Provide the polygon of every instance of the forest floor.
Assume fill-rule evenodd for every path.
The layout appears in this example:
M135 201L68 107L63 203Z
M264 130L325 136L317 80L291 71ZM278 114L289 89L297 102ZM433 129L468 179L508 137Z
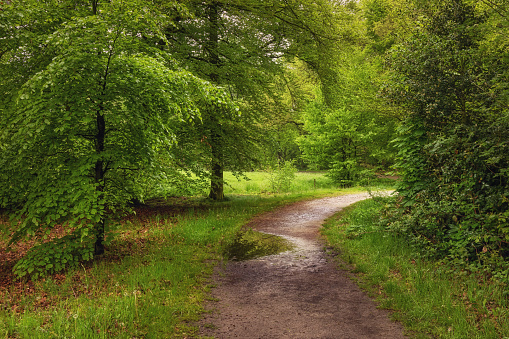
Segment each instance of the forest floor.
M259 231L284 237L294 244L294 248L287 252L245 261L232 261L217 269L214 279L215 288L211 290L211 299L206 306L208 311L198 325L201 337L232 338L307 338L405 338L402 326L390 320L390 311L377 309L376 305L350 278L346 271L339 270L333 254L326 251L319 230L325 220L343 208L357 201L368 198L368 194L352 194L342 196L295 203L255 218L247 226Z

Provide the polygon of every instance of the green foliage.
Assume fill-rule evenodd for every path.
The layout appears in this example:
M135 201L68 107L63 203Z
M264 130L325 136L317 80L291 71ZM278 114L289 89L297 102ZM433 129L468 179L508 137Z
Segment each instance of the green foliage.
M507 52L491 46L491 39L499 34L500 18L483 6L475 6L467 1L456 0L451 2L438 1L433 5L415 2L421 9L422 25L414 27L412 36L392 48L388 61L393 71L391 82L385 88L387 97L410 112L395 142L398 152L398 166L402 171L403 178L398 188L400 199L388 220L390 229L400 232L416 246L432 256L446 259L456 265L495 276L506 283L509 279L507 261L509 253L506 219L509 208L507 197L509 187L507 167L509 163L507 137L509 126L507 119L507 99L504 94L508 79L502 75L507 67Z
M258 167L259 148L263 138L262 123L264 114L268 112L267 97L273 97L274 89L271 83L275 75L281 72L283 63L275 62L273 55L282 53L285 46L280 34L276 34L278 27L270 13L264 11L264 6L249 0L234 3L227 1L219 1L205 2L190 0L181 2L189 9L189 16L175 21L167 26L165 32L171 53L184 67L200 77L214 83L228 88L231 99L239 104L240 112L225 111L212 106L202 110L202 123L194 125L190 128L186 125L181 126L177 135L181 148L182 166L193 171L198 177L210 179L210 198L221 201L224 197L223 188L223 171L228 170L238 173L245 170ZM266 43L266 39L278 36L270 43ZM174 15L173 10L169 10L170 15Z
M303 157L312 167L329 170L329 176L338 184L345 186L350 186L357 183L368 175L365 171L369 169L386 168L392 164L394 155L394 150L389 142L393 135L397 122L393 114L383 107L377 95L378 76L381 71L379 60L370 58L360 50L352 47L341 58L346 62L337 70L343 79L343 83L337 86L342 90L336 99L338 108L331 108L318 101L314 102L307 106L302 115L304 124L303 128L306 133L297 140L303 152Z
M75 235L64 240L78 242L93 236L97 237L96 254L100 254L107 219L130 212L129 201L140 198L141 186L137 180L141 176L160 176L177 171L173 169L165 170L167 156L161 156L160 152L171 152L176 140L175 125L200 119L199 103L217 107L222 110L234 109L226 95L219 89L185 71L175 68L171 59L157 47L147 44L147 38L165 39L159 29L161 24L149 5L133 0L102 3L97 7L75 12L73 18L59 17L60 25L51 26L52 30L31 32L32 26L23 26L18 29L27 36L43 34L45 50L51 57L41 60L27 52L23 57L26 68L17 69L6 80L3 93L13 99L2 113L0 148L2 169L0 191L2 207L14 207L13 223L16 227L11 243L34 236L38 241L37 248L30 252L36 259L28 258L17 266L16 272L20 275L47 267L49 272L63 268L57 261L44 266L37 259L56 245L43 243L47 236L59 223ZM23 8L16 6L6 8L1 14L11 19L11 25L18 27L26 19L51 20L34 16L33 12L50 10L50 4L28 1ZM20 39L12 42L6 56L0 60L12 70L21 51L32 48L31 41ZM68 253L74 253L81 245L70 245ZM90 246L84 245L80 251L90 251ZM32 72L31 66L38 68L38 72Z
M407 237L386 229L384 223L380 223L380 213L384 213L391 201L384 198L362 201L344 209L337 218L331 218L324 227L323 232L330 246L334 248L341 259L339 264L356 275L356 281L376 298L381 308L391 309L393 319L402 323L409 332L416 337L457 338L505 338L509 332L509 304L507 284L493 279L494 276L479 272L472 274L464 270L456 270L442 262L423 258L418 254L423 251L412 246Z
M415 186L418 182L413 183L412 189L399 188L402 195L400 218L392 222L390 228L401 232L417 245L427 249L429 255L445 257L459 265L468 265L474 270L487 269L489 274L503 273L500 278L507 281L507 264L503 261L509 254L507 243L509 239L509 229L507 225L507 218L509 207L506 197L509 192L507 169L509 163L508 150L509 145L503 136L509 132L509 126L506 124L489 127L479 126L474 127L460 126L447 137L438 138L424 147L426 152L425 165L430 173L429 183L417 190ZM411 175L405 174L406 185L410 184ZM421 173L417 178L424 178Z
M17 262L13 269L17 277L21 278L28 275L34 280L46 275L61 271L66 268L77 266L79 262L87 261L93 258L93 250L95 238L91 237L87 237L87 239L80 239L74 234L55 239L57 240L47 242L35 247L31 248L24 257Z
M282 193L289 192L292 186L295 179L297 170L293 162L294 161L286 161L282 162L278 162L277 166L269 169L268 171L269 175L270 173L269 180L272 190L272 192L277 193Z
M371 48L378 53L382 54L394 44L395 38L391 31L393 24L389 23L387 19L390 15L392 4L387 1L379 0L370 0L365 2L364 16L366 17L366 21L367 33L370 39Z
M408 207L413 206L416 202L415 198L421 191L427 188L429 184L428 173L425 154L421 151L426 142L426 131L418 119L408 119L405 123L400 126L397 131L399 135L392 141L398 152L397 157L397 161L395 165L402 177L397 186L398 191L404 199L403 206Z
M335 75L336 71L331 67L335 62L332 53L342 32L349 37L355 29L349 30L354 25L342 25L341 33L336 29L343 20L352 21L344 5L324 0L293 2L243 0L234 2L221 0L207 2L189 0L181 2L189 8L190 16L181 17L166 29L167 40L175 57L188 69L199 76L216 84L228 87L231 97L240 105L241 116L227 116L212 109L202 111L203 124L191 132L184 126L178 140L186 145L186 166L191 166L197 175L211 178L211 197L222 198L223 170L238 172L260 168L260 161L272 162L275 155L280 160L290 160L299 154L298 148L285 132L300 133L300 130L289 127L288 123L296 123L295 112L302 103L298 87L287 66L297 58L304 61L326 84L327 98L332 97ZM270 151L263 150L270 147Z

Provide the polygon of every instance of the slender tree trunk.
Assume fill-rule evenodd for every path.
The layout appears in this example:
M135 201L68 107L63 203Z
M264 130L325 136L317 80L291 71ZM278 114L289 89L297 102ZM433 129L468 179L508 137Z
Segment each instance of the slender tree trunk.
M96 126L95 147L95 151L99 156L104 152L105 148L106 125L102 103L100 103L96 115ZM94 179L98 193L98 201L102 200L104 196L105 184L105 171L104 161L99 157L94 166ZM100 220L95 224L94 231L96 238L94 249L94 255L102 255L104 252L104 244L103 246L106 220L104 216L101 216ZM107 77L112 56L112 52L110 50L102 85L103 95L106 89ZM98 6L99 0L92 0L92 6L93 14L97 15Z
M106 131L105 122L102 105L100 105L96 113L96 125L95 146L95 151L98 155L104 152L104 144ZM96 185L96 189L99 193L98 196L98 200L102 200L104 193L104 175L105 173L103 160L100 159L96 161L94 168L94 181ZM96 240L94 248L94 255L100 255L104 253L104 245L103 245L105 229L105 221L104 217L101 217L100 221L95 224L94 233L96 236ZM97 16L98 4L99 0L91 0L93 14ZM102 89L104 91L106 83L106 78L107 74L106 72Z
M220 201L224 199L224 168L223 141L220 122L216 116L220 113L213 108L207 113L211 116L209 118L211 133L210 142L212 159L211 168L211 182L209 198ZM209 62L212 67L212 71L210 74L210 79L212 83L217 84L220 82L218 68L220 67L219 52L219 3L213 1L208 7L208 15L210 23L208 41L207 46Z
M105 123L105 119L101 108L96 115L96 121L97 129L95 150L97 154L101 154L104 150L105 130L106 130ZM103 245L105 229L105 218L101 217L100 221L95 225L95 230L96 240L94 250L94 255L100 255L104 253L104 245ZM103 160L96 160L95 167L95 177L96 189L99 193L98 199L102 200L104 189L104 176L105 172Z
M213 159L211 171L211 186L209 196L211 199L219 201L224 199L224 176L223 165L221 162L221 154L219 154L222 150L218 149L218 154L212 156L215 157L219 157L219 159ZM215 150L213 148L213 153Z
M99 0L92 0L91 2L92 6L92 10L94 15L97 15L97 9Z

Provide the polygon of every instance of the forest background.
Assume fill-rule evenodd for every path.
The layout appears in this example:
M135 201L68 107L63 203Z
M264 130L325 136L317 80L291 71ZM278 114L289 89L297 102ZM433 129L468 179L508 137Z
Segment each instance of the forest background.
M103 254L105 244L118 226L118 220L132 212L135 205L155 197L203 194L215 201L224 200L225 170L240 176L251 171L325 170L332 181L343 187L367 183L378 174L396 174L401 177L397 187L398 197L387 203L381 220L384 230L402 235L422 254L509 282L509 197L508 176L509 95L508 4L501 0L471 0L257 1L156 1L121 0L101 1L22 1L0 1L0 205L12 218L5 228L12 245L30 238L37 243L13 268L18 277L49 274ZM62 237L50 237L57 227L65 229Z

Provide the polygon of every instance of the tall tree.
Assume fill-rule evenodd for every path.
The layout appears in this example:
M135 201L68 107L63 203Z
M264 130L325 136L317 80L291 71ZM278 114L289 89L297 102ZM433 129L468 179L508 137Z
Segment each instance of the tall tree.
M223 199L222 182L222 173L225 167L235 170L253 167L253 152L248 150L260 142L260 128L267 122L267 114L283 100L278 92L277 81L285 71L285 62L297 57L315 66L316 70L323 79L328 99L333 100L334 76L330 66L334 59L330 54L329 42L338 43L335 27L330 26L331 22L339 22L345 7L329 1L255 1L251 0L235 1L218 0L208 1L187 0L183 2L190 9L191 17L179 19L176 26L170 26L167 31L167 38L181 63L186 67L209 81L228 88L233 99L240 103L241 117L227 117L213 110L207 110L198 134L194 136L194 140L207 140L211 183L210 198Z
M213 106L203 110L203 122L194 126L193 130L182 131L182 141L201 149L201 159L194 158L210 170L210 190L209 197L215 200L224 199L223 184L223 172L226 167L234 171L252 167L254 162L252 147L259 137L256 132L260 116L254 113L253 107L264 101L264 96L271 87L268 74L279 67L275 60L281 57L275 54L283 48L281 38L269 34L275 32L272 23L255 14L253 8L254 2L205 1L184 1L191 14L189 18L180 18L176 25L168 28L166 36L177 59L187 68L203 78L228 89L231 98L238 101L243 111L231 116ZM204 159L210 163L203 163Z
M3 206L17 207L15 231L10 243L35 236L39 243L14 267L19 276L63 269L65 265L103 253L105 236L112 217L129 210L128 202L137 196L137 176L140 170L147 175L153 174L160 150L170 151L174 146L175 132L172 127L185 121L199 119L198 101L225 108L228 104L228 97L214 87L184 71L170 67L171 61L165 53L147 43L148 39L164 39L158 19L146 2L134 0L112 1L107 2L17 1L3 10L0 14L7 24L7 51L3 53L0 62L13 73L3 75L2 89L3 99L0 147L2 169L0 191ZM63 225L66 231L64 237L47 242L47 237L56 225ZM37 46L42 53L36 53Z

